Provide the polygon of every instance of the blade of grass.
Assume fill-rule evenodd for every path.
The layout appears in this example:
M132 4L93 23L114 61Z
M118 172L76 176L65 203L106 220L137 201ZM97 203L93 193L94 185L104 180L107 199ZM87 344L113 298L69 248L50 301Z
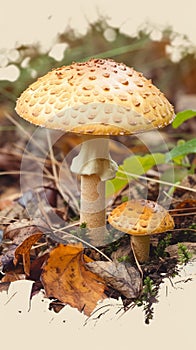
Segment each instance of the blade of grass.
M51 140L50 134L48 130L46 132L48 145L49 149L50 156L52 168L55 184L58 190L62 197L65 201L67 200L65 197L64 191L62 189L59 182L59 177L57 171L55 159L52 145ZM76 213L79 213L79 207L78 203L76 199L73 195L71 191L70 192L68 188L66 188L66 191L71 199L75 207Z
M47 154L46 153L40 145L32 136L21 124L14 119L11 115L6 112L5 115L7 119L11 121L14 125L18 127L27 138L29 141L31 138L31 141L41 152L46 157Z
M130 177L135 177L140 179L149 181L153 182L158 183L172 187L178 188L193 192L196 192L196 189L187 187L185 186L180 185L161 180L150 178L149 177L135 174L134 173L124 172L120 170L117 171L120 173L125 174ZM118 177L118 179L123 179L124 181L124 178Z
M93 58L103 58L112 57L131 52L135 51L143 47L143 46L147 40L145 37L144 39L142 39L138 40L134 43L116 48L95 54L94 53ZM82 61L90 60L89 59L93 56L86 56Z

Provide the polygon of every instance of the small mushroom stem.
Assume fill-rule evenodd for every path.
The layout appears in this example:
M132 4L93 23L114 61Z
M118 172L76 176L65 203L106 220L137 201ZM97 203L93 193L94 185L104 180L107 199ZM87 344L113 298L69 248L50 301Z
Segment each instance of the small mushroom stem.
M137 259L140 263L144 263L144 262L148 261L149 257L150 245L150 237L149 235L141 236L136 235L132 235L131 238L131 244L133 247L135 255Z

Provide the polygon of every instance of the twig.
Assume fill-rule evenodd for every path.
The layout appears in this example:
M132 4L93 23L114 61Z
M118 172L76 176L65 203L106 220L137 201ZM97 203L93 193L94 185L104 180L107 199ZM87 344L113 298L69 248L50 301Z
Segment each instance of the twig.
M179 185L169 182L161 180L150 178L146 176L139 175L132 173L126 172L119 170L117 171L120 173L125 174L131 177L135 177L144 180L151 181L157 183L158 183L172 187L178 188L193 192L196 192L196 189L180 185ZM125 180L125 178L120 178L122 177L117 176L118 179Z
M41 158L28 151L29 150L25 149L25 153L23 153L22 157L26 159L28 159L32 161L33 159L36 163L37 162L38 165L45 174L51 175L50 171L44 166L43 168L42 169L41 164L42 164L46 165L45 164L47 161L49 166L51 163L50 161L43 158Z
M50 229L47 233L50 238L59 243L66 244L67 244L67 240L59 237L54 234L59 232L64 234L67 236L75 239L86 245L95 250L103 256L109 261L112 262L112 261L110 258L97 248L81 238L74 235L66 231L68 228L79 225L79 221L77 224L71 224L62 228L58 228L53 227L48 216L43 207L41 201L39 201L39 208L42 214L45 219L47 224Z
M177 228L169 230L169 232L182 231L187 231L185 230L189 231L196 232L196 229L194 229L187 227L189 228L184 227L182 228Z
M55 159L53 149L51 144L51 140L50 135L47 129L47 138L49 149L50 156L52 168L54 179L56 186L63 199L66 201L67 200L65 197L64 191L62 189L59 183L59 180L57 172ZM68 195L72 200L77 213L79 213L79 208L78 203L72 193L67 188L66 191Z
M171 213L171 214L173 217L186 216L196 215L196 212L187 212L185 213L178 213L180 214ZM177 208L176 211L178 210Z
M56 239L60 238L58 237L54 234L58 232L63 233L69 237L73 238L77 240L86 245L95 250L100 254L105 257L108 261L112 262L112 260L105 254L100 250L86 241L66 231L64 231L68 228L66 227L59 229L54 228L56 227L51 227L51 228L53 232L53 238L58 238ZM61 239L62 241L66 242L66 240Z
M16 171L6 171L0 172L0 176L7 175L18 175L22 174L23 175L27 175L32 176L32 174L30 171L24 171L18 170ZM47 179L54 180L54 177L51 175L47 175L36 173L33 174L35 176L49 178Z
M196 209L195 205L194 207L186 207L182 208L184 207L180 208L169 209L170 212L181 211L186 211L184 210L188 211L191 210ZM180 202L182 202L181 200Z
M141 277L143 280L143 272L140 265L135 253L134 246L131 240L131 246L135 261L139 271L140 271Z
M9 120L23 132L28 139L31 139L31 141L45 156L46 154L46 153L37 141L33 138L32 139L32 135L19 123L8 113L6 111L5 115Z

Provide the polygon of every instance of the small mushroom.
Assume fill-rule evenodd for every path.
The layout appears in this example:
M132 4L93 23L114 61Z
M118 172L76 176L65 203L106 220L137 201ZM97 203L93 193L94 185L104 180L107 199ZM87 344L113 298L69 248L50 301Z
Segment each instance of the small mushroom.
M109 223L115 228L123 232L127 233L131 235L131 243L133 247L137 260L141 263L145 262L149 259L150 239L150 235L162 233L174 228L174 223L173 219L167 210L160 205L155 202L147 200L142 199L140 200L131 200L121 204L112 211L108 218Z
M95 237L103 241L106 220L105 207L105 181L114 177L118 166L111 158L109 152L109 136L134 134L163 127L172 122L175 115L173 107L162 93L147 79L140 73L122 63L117 63L110 59L90 59L89 61L80 63L73 63L69 66L65 66L53 70L30 85L22 94L17 101L16 110L19 115L28 121L37 125L51 129L57 129L82 135L82 143L80 153L72 162L71 170L81 176L81 206L80 221L86 223Z

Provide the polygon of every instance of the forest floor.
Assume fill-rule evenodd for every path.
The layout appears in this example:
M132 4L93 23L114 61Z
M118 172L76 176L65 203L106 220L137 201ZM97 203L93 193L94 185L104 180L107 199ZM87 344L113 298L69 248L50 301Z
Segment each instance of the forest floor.
M3 333L9 328L14 336L8 342L10 347L20 340L21 333L18 340L18 332L24 332L39 345L43 344L49 348L55 346L59 342L74 340L76 331L82 348L87 349L92 339L94 349L100 348L99 341L105 331L104 340L105 346L117 349L122 345L122 337L128 341L130 333L130 343L134 345L141 342L139 331L144 335L146 344L153 350L152 337L159 337L159 349L166 348L161 339L170 336L176 348L193 347L194 321L196 306L195 298L196 272L196 174L187 174L171 195L167 188L170 204L168 209L175 222L175 229L152 237L151 241L150 260L144 264L138 264L130 247L130 239L128 235L116 232L108 224L108 230L113 236L109 243L97 248L85 243L85 239L88 235L88 229L78 226L79 212L79 180L70 173L69 168L71 159L76 152L80 139L72 135L49 136L41 130L38 134L32 129L27 129L11 118L9 121L5 118L6 132L1 133L0 150L1 185L0 204L0 233L1 237L0 256L1 269L0 278L0 305L1 329ZM108 202L107 213L131 195L137 199L147 187L147 199L156 201L161 188L152 180L157 178L157 167L147 172L150 179L144 183L138 179L134 180L112 196ZM121 263L128 273L128 280L123 280L123 288L119 286L119 275L114 272L112 285L85 268L87 263L95 261L108 263L107 258L117 265ZM144 145L138 144L137 139L115 140L111 144L111 154L119 164L123 163L124 149L133 153L146 151ZM65 273L71 262L72 272L77 273L77 280L66 281ZM63 295L65 286L73 284L68 291L69 297ZM81 291L84 286L85 295L91 288L94 292L85 298ZM172 134L165 135L169 144L172 139ZM192 164L196 164L196 158L191 156L189 160ZM77 286L79 275L82 275L81 285ZM52 279L50 272L55 270L56 276ZM56 263L63 260L63 265L59 263L57 272ZM72 343L72 349L77 348L76 343ZM78 299L73 295L77 289ZM172 341L167 339L170 347ZM135 269L129 271L130 266ZM41 181L37 180L40 174Z

